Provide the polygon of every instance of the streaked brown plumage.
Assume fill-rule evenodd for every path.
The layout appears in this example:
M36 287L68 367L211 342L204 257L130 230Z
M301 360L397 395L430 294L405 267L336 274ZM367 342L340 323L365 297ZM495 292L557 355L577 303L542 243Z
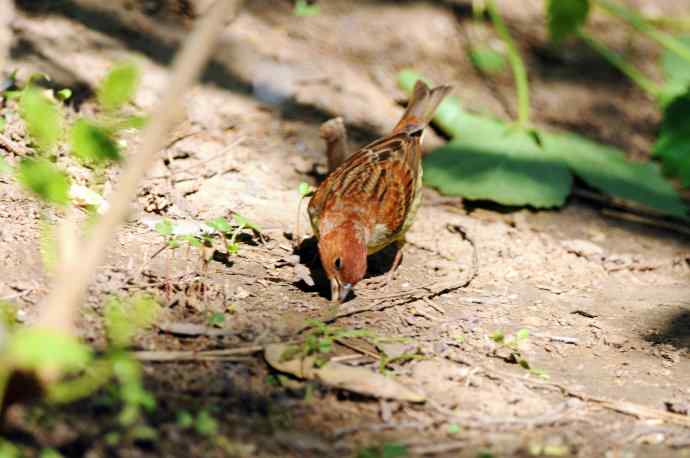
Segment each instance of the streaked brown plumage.
M310 202L308 210L313 230L319 241L318 246L322 264L331 284L332 300L344 301L352 287L364 277L367 267L367 255L372 254L395 242L400 247L391 271L397 267L405 234L412 222L421 196L420 190L422 182L421 145L423 131L432 118L437 107L450 90L449 86L441 86L430 90L426 84L418 80L405 113L390 135L376 141L360 149L329 174L319 187Z

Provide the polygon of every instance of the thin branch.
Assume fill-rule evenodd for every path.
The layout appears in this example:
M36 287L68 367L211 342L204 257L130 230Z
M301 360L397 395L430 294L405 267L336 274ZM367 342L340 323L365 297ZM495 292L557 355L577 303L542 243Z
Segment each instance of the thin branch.
M247 361L245 357L264 351L264 346L250 346L248 347L217 350L195 351L140 351L132 352L132 355L140 361L155 362L174 362L187 361L214 360L235 361L240 362Z
M487 0L486 7L497 33L506 46L508 56L512 69L515 81L518 101L518 124L521 128L525 128L529 127L530 110L528 80L526 68L508 29L493 0Z

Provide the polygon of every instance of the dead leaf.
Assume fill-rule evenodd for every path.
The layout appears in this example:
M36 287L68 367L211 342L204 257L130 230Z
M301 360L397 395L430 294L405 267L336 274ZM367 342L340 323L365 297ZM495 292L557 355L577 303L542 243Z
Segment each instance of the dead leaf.
M362 367L355 367L333 362L329 362L318 368L314 366L315 357L284 361L282 357L289 348L287 344L274 344L267 346L264 352L264 356L269 365L278 370L305 379L317 380L325 385L354 392L372 397L412 402L424 402L426 399L424 395L413 391L391 378Z

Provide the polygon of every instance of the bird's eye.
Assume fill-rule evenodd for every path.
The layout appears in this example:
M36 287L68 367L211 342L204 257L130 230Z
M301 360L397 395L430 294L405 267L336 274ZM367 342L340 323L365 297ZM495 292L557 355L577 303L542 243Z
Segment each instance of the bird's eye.
M336 258L334 264L336 270L340 270L342 266L342 263L341 258Z

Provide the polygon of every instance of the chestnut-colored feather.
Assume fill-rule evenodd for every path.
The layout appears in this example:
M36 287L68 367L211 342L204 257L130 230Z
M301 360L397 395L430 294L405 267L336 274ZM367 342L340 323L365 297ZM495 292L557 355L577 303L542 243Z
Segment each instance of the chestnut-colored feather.
M380 139L360 149L329 174L316 191L309 204L308 211L314 232L319 240L318 246L322 264L332 286L333 300L344 300L348 292L366 274L366 257L394 242L402 244L405 233L412 223L421 196L420 191L422 182L421 143L423 130L430 121L437 107L450 90L448 86L437 87L431 90L422 82L418 80L406 111L389 136Z

